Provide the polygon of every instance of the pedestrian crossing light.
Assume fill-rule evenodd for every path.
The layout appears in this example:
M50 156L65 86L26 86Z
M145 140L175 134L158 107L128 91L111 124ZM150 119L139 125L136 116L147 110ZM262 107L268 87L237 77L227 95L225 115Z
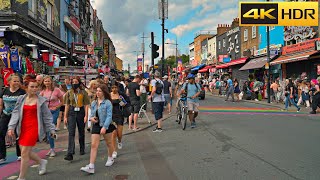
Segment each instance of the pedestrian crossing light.
M152 44L152 58L155 59L158 57L159 57L159 53L157 51L159 50L159 46L155 44Z

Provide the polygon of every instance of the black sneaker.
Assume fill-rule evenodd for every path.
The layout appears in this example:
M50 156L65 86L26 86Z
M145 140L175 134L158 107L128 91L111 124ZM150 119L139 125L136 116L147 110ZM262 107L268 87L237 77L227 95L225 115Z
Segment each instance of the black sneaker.
M163 131L162 128L158 128L157 131L158 132L162 132Z
M67 154L64 159L64 160L71 161L73 160L73 155L69 154Z
M158 128L157 126L152 132L157 132Z
M83 151L82 149L80 152L80 155L84 155L85 153L84 149Z
M316 111L311 111L310 114L316 114Z

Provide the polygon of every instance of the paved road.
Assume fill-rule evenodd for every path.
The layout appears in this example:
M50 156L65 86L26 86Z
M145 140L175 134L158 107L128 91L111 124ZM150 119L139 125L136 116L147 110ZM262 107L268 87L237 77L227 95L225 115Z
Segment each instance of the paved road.
M89 154L80 157L76 154L74 162L70 163L63 160L63 152L53 159L49 159L48 174L39 177L35 168L31 168L28 175L29 179L120 179L135 179L139 180L150 179L179 179L183 180L204 179L216 179L220 180L239 179L316 179L320 179L320 147L319 143L320 135L319 129L320 123L320 116L310 116L306 112L296 113L293 108L291 112L281 112L278 108L245 102L236 103L226 102L221 98L208 96L206 100L201 102L201 113L197 121L199 126L195 129L188 128L183 132L172 116L164 122L164 131L160 133L152 133L151 128L125 137L123 150L119 152L119 156L114 165L108 169L104 165L106 159L105 155L106 149L104 144L100 145L99 156L96 166L96 174L88 175L79 171L80 167L88 163Z

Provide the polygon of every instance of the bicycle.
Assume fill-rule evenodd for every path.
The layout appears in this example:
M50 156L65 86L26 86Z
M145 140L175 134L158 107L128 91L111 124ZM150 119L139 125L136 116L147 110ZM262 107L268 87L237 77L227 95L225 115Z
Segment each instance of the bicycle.
M188 111L187 102L187 97L183 97L178 100L177 114L177 118L176 122L178 122L178 124L181 124L181 119L182 121L182 129L185 130L187 122Z

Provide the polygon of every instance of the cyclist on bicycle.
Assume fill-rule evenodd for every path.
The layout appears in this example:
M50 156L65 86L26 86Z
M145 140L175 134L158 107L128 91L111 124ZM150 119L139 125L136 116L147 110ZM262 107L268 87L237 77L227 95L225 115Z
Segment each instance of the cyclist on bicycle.
M188 82L183 84L183 86L181 90L181 95L183 95L184 94L187 99L188 111L189 119L191 123L191 128L195 128L196 126L195 118L198 116L199 99L198 96L200 95L201 87L198 83L195 82L195 75L191 74L187 74L189 75L187 76Z

